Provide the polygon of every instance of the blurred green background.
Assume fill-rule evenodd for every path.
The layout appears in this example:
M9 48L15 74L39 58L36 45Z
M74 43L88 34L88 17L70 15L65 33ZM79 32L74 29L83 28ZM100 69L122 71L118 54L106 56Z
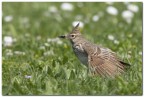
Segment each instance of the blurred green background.
M23 2L19 3L15 2L3 2L2 5L2 94L5 95L142 95L142 2L75 2L66 3L64 2ZM57 38L57 36L69 33L77 22L80 22L81 26L81 31L84 36L89 40L95 43L111 49L116 52L124 61L131 64L131 68L124 74L114 79L108 78L104 78L88 76L86 67L82 65L73 53L70 44L67 40L61 40Z

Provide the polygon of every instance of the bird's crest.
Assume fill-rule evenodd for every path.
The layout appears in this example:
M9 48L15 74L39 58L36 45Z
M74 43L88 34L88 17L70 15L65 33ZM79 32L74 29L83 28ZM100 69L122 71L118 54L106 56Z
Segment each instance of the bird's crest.
M71 33L80 33L79 24L79 22L73 29Z

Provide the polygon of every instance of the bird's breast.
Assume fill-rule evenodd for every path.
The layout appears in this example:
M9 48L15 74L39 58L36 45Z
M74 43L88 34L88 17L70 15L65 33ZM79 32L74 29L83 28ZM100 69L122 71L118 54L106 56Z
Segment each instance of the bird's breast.
M88 63L88 55L83 48L82 45L75 45L74 47L73 45L73 50L75 54L81 62L82 64L87 65Z

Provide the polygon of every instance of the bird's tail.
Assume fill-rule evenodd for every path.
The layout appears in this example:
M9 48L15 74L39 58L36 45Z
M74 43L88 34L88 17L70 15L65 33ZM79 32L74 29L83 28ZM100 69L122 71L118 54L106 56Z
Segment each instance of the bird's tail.
M121 65L122 63L124 67L128 69L128 67L129 69L131 65L122 61L120 61Z

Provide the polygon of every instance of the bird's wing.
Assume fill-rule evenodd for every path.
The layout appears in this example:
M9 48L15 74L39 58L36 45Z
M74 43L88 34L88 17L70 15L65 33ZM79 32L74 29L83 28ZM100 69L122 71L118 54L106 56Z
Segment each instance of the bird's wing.
M92 53L94 54L89 54L88 59L88 63L90 68L92 72L92 73L101 75L102 76L114 76L123 72L124 72L124 68L123 64L120 63L118 58L117 57L115 53L108 49L97 47L96 50L97 48L96 52Z

